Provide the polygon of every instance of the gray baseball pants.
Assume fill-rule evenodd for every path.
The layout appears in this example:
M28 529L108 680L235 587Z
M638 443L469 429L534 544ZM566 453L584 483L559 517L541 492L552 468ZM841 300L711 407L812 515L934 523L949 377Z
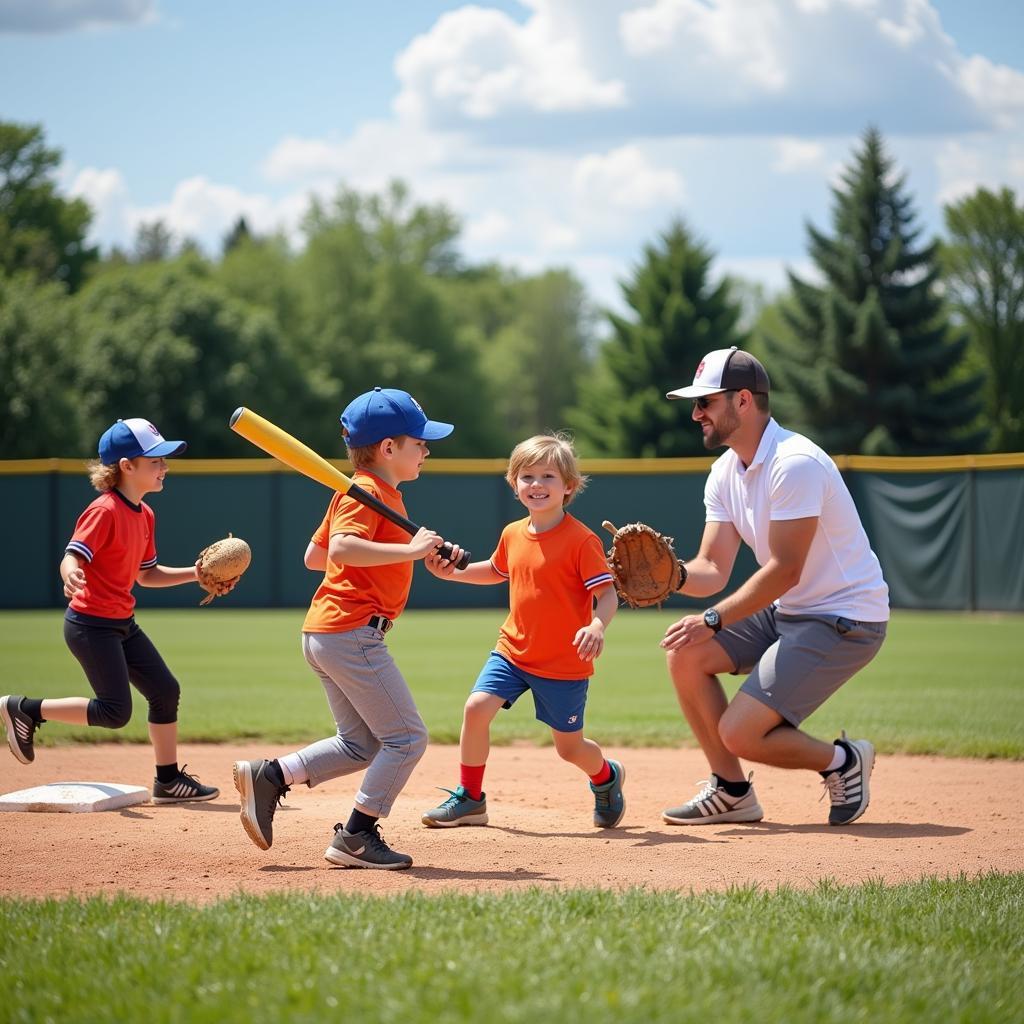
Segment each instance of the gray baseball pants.
M306 661L321 680L337 727L337 734L296 751L307 769L309 786L367 769L354 801L368 812L385 818L427 748L428 734L406 683L389 652L380 631L368 626L341 633L304 633L301 640Z

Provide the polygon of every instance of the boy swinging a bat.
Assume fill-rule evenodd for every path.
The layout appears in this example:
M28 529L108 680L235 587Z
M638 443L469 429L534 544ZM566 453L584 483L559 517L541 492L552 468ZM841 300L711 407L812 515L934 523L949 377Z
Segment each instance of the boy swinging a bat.
M390 848L381 835L378 820L386 816L426 749L428 734L407 685L383 641L408 601L415 561L422 560L444 542L434 531L420 527L411 538L400 524L406 513L399 485L417 479L429 452L428 443L450 435L453 425L429 420L412 396L401 390L375 388L352 401L340 417L357 487L399 514L396 522L346 492L335 493L306 550L304 562L309 569L324 573L302 627L303 654L322 684L338 729L335 735L273 760L237 761L233 776L241 799L241 822L252 841L262 850L271 847L273 818L279 802L293 784L315 785L348 774L366 771L346 824L338 824L324 856L331 864L385 870L410 868L413 858Z

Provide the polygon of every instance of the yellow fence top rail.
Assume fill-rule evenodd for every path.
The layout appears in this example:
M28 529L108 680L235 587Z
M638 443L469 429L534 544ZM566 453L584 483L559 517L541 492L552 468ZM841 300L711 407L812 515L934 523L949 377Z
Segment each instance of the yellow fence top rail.
M1003 453L997 454L918 457L878 457L855 455L832 456L841 470L889 473L959 472L975 470L1024 469L1024 453ZM633 474L637 475L706 473L714 460L713 456L688 458L614 459L581 459L581 469L586 475ZM172 461L172 473L186 475L217 474L265 474L269 472L294 472L273 458L241 459L182 459ZM0 475L81 474L86 473L86 460L60 458L0 460ZM431 458L423 466L426 473L504 476L507 459L457 459ZM353 468L347 460L335 459L329 461L344 472L351 474Z

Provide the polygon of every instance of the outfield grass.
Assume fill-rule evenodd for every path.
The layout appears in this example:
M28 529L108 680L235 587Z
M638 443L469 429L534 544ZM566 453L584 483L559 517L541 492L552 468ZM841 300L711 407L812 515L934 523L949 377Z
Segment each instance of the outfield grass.
M406 1024L552 1021L621 1024L625 1021L787 1024L827 1021L882 1021L893 1024L939 1021L1004 1022L1017 1018L1024 1000L1024 874L845 888L825 882L812 891L739 889L720 894L533 890L501 896L455 894L381 899L282 895L260 898L240 896L204 907L133 900L0 901L0 1004L5 1021L159 1022L316 1021L339 1019Z
M869 736L881 751L1006 758L1024 758L1024 616L1009 615L896 612L885 647L875 660L807 722L808 729L829 739L845 726L852 734ZM140 610L138 620L158 646L183 686L180 729L182 740L216 741L255 738L284 743L302 743L334 731L320 686L302 658L298 639L304 611L245 611L214 607L200 610ZM587 732L605 744L689 746L693 741L668 682L658 640L678 612L623 610L614 621L592 685L587 712ZM434 742L457 742L464 699L494 641L502 616L500 610L407 612L387 641L412 687ZM90 695L89 687L61 638L61 611L0 613L0 691L44 696ZM43 728L38 742L146 740L145 711L137 695L135 715L125 731L78 729L56 723ZM497 744L517 740L546 743L549 731L534 720L531 700L524 698L512 711L499 714L492 733ZM740 680L725 680L731 692Z

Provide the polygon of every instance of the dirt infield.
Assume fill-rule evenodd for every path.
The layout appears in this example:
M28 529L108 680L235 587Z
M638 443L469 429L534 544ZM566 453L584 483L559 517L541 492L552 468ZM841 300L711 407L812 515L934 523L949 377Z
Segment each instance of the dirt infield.
M284 749L228 745L185 745L180 755L203 781L221 787L221 798L207 804L138 807L93 814L0 813L0 879L4 895L30 896L111 894L120 891L140 897L207 901L239 892L307 891L376 894L463 889L506 893L510 886L629 887L701 891L741 883L809 885L825 877L847 884L874 878L896 883L922 875L1024 870L1024 763L880 756L873 776L871 805L863 820L845 829L827 826L827 804L813 775L758 767L754 781L767 818L758 824L674 828L661 822L660 809L691 797L707 769L697 750L627 749L608 751L625 764L627 811L620 829L593 829L589 790L577 771L559 760L552 750L529 747L494 748L486 782L491 823L487 828L425 829L418 815L445 796L435 786L454 785L458 749L432 746L382 829L387 841L416 860L409 872L375 872L331 867L321 858L336 821L348 815L357 775L315 788L295 787L275 819L275 843L267 853L254 848L240 826L231 769L234 759L283 754ZM56 781L110 781L146 785L151 771L149 747L138 745L76 745L38 749L35 765L22 766L0 749L0 792Z

